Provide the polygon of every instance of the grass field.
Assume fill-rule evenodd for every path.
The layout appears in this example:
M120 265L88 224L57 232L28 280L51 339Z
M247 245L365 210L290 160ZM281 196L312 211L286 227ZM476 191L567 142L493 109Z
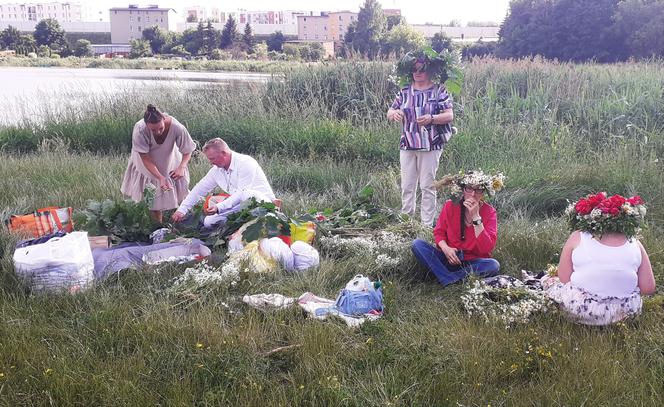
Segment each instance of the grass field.
M235 286L222 286L185 296L167 289L183 267L150 268L120 273L81 295L29 295L14 277L11 259L15 239L3 230L0 234L0 397L1 405L478 405L660 405L664 396L664 298L659 294L645 300L644 314L636 320L605 328L578 327L556 313L538 316L529 324L510 327L467 317L461 306L462 284L443 289L416 264L406 247L398 247L399 264L384 266L362 251L323 254L320 268L299 274L250 275ZM374 185L376 203L394 208L399 207L397 128L382 120L395 88L388 80L388 64L335 64L289 72L265 86L211 87L192 94L167 86L148 96L127 91L112 97L95 96L86 104L43 122L0 128L0 217L52 204L82 207L88 199L120 198L119 187L128 156L130 130L147 102L154 100L184 123L199 142L220 135L235 149L257 156L288 214L344 205L367 183ZM664 187L661 157L664 153L664 73L661 64L571 65L530 61L510 62L487 60L468 65L465 88L455 107L459 132L443 154L439 174L477 167L502 171L508 176L507 189L492 201L499 213L499 237L495 255L506 274L517 275L521 269L540 270L555 262L568 233L561 216L567 201L593 191L642 195L648 204L648 225L642 240L651 257L658 285L664 283ZM263 313L241 304L243 294L274 293L296 296L308 291L330 298L357 272L383 280L387 312L382 319L353 330L338 321L309 321L298 308ZM429 236L408 222L387 227L397 234ZM197 181L209 167L200 155L191 162L192 180ZM234 91L243 91L241 101L233 98Z

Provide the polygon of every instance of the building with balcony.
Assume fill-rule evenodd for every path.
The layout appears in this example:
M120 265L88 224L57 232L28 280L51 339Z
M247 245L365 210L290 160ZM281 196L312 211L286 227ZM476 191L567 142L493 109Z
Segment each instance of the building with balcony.
M136 5L130 5L125 8L110 8L111 44L127 44L133 39L140 39L142 36L142 31L148 27L157 26L163 30L172 31L176 31L176 13L174 9L168 8L161 8L156 5L152 5L145 7L139 7Z
M82 7L80 3L60 2L54 2L52 3L16 3L0 4L0 21L7 22L38 22L44 19L56 19L59 23L68 22L82 22Z

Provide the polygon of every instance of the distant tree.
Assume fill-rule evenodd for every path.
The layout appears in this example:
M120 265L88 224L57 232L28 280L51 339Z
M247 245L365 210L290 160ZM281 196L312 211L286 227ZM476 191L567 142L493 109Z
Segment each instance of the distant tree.
M282 52L283 49L283 45L285 41L285 37L281 31L277 31L270 35L266 42L268 47L268 51Z
M174 43L174 47L175 46L181 45L188 53L193 55L197 54L202 47L202 39L200 33L197 29L189 28L184 31Z
M155 25L143 30L141 38L149 42L151 49L153 54L157 54L161 52L164 47L167 46L170 41L170 37L168 31L162 30L159 26Z
M65 32L60 26L57 20L48 18L40 21L35 27L34 38L38 46L45 45L54 50L61 50L67 48L68 46L65 36Z
M249 50L249 52L253 52L253 48L255 44L255 40L252 31L251 27L249 23L246 23L244 30L244 33L242 37L242 40L246 45Z
M496 50L497 42L486 42L478 41L478 42L464 46L462 49L462 57L465 59L471 59L475 57L484 57L494 55Z
M357 20L353 20L348 26L345 34L344 35L344 43L351 45L352 45L353 41L355 37L357 26Z
M386 19L379 3L375 0L365 0L364 4L360 9L358 15L357 23L353 40L353 47L360 52L361 55L365 55L371 60L375 59L380 50L380 43L386 29Z
M14 27L10 25L0 33L0 49L15 49L16 45L19 43L21 35L17 28Z
M37 48L36 42L32 35L20 35L19 39L15 44L14 49L18 54L27 55L28 53L35 52Z
M353 41L355 36L357 24L357 20L353 20L348 26L345 35L344 33L343 45L341 50L340 55L345 58L351 58L354 56L354 52Z
M232 15L230 15L227 20L225 25L221 32L220 48L224 49L232 46L234 41L238 40L239 34L237 28L236 22Z
M75 44L73 52L75 56L80 57L90 57L94 55L91 44L91 42L85 39L79 39Z
M199 23L197 30L197 34L199 38L201 46L198 51L198 54L205 55L209 54L213 49L217 48L220 41L221 36L219 30L215 29L213 25L212 21L208 20L206 25L203 25L203 23Z
M389 31L396 26L400 25L401 24L406 24L406 20L404 16L398 15L390 15L386 17L386 23L387 25L386 30Z
M395 57L398 58L404 53L412 50L421 48L426 45L426 40L423 35L415 30L410 26L406 24L400 24L392 29L387 35L387 43L391 52L393 52Z
M614 26L616 35L625 39L626 52L629 56L633 56L639 58L645 58L655 56L664 56L664 0L625 0L619 4L614 19Z
M445 49L451 50L453 48L453 44L451 38L447 37L444 33L440 32L435 33L431 40L431 46L436 52L440 52Z
M613 16L620 0L595 0L591 2L584 0L513 0L510 4L510 11L500 29L498 55L504 57L521 57L533 55L541 55L547 58L569 61L582 61L593 59L604 62L612 61L623 58L625 53L624 39L617 35L613 26Z
M152 54L151 48L149 42L145 40L141 39L134 39L130 41L131 49L129 56L131 58L137 58L151 56Z
M444 24L443 25L443 26L452 27L461 27L461 23L460 20L456 19L454 19L449 22L450 23Z

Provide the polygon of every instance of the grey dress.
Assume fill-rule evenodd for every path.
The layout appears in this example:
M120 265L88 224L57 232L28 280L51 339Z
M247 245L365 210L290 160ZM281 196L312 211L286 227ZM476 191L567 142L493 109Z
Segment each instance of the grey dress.
M143 199L143 191L148 184L152 184L156 187L155 198L151 210L157 210L176 209L189 192L188 186L190 179L188 168L185 170L184 177L177 180L170 179L169 172L177 168L182 160L182 154L192 153L197 148L186 128L174 118L171 117L172 121L168 132L163 143L158 144L143 120L138 121L133 127L131 156L122 182L121 191L126 197L138 202ZM152 159L161 174L168 178L174 188L168 191L160 190L158 180L145 167L139 153L147 153Z

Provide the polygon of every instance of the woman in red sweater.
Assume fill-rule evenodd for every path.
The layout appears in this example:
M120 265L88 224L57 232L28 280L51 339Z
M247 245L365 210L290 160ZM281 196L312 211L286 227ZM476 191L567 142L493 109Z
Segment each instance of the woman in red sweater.
M501 173L492 176L485 174L480 170L452 176L447 176L438 182L438 186L446 186L451 190L453 198L445 203L433 232L436 247L421 239L414 240L411 248L418 261L435 275L440 283L446 286L461 280L472 273L484 278L498 274L500 264L490 256L496 244L497 232L497 219L495 209L484 201L485 194L493 195L503 187L504 177Z

